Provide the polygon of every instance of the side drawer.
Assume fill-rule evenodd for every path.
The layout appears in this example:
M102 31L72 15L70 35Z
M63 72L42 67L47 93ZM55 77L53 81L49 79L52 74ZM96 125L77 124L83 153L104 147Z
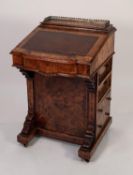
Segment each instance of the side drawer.
M110 104L111 96L110 98L111 94L110 91L109 91L102 101L97 105L97 109L96 122L96 136L98 136L106 121L110 115Z
M110 89L111 85L111 73L107 78L107 79L103 81L100 85L99 87L98 85L98 101L99 103L102 99Z
M99 79L99 83L98 81L99 84L104 80L108 73L109 74L111 72L112 68L112 57L109 61L108 59L108 62L103 65L98 71Z

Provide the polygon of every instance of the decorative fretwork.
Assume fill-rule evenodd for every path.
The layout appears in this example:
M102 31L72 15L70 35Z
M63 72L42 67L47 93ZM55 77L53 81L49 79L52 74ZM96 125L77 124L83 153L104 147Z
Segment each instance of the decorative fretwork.
M82 26L89 28L96 29L104 29L110 25L110 21L109 20L95 19L90 19L74 18L65 17L55 16L50 16L46 18L45 18L43 22L41 23L44 24L51 24L62 25L64 24L76 26L78 27L79 25L79 27Z

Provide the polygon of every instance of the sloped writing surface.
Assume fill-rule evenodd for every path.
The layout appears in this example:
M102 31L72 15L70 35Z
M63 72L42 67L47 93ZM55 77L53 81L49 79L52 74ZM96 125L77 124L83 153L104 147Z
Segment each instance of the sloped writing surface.
M70 33L63 32L59 31L60 32L54 31L37 31L32 37L28 39L26 43L24 43L21 47L26 50L31 51L45 53L59 54L71 56L79 55L80 56L85 56L93 46L97 40L99 38L95 36L82 35L78 35Z

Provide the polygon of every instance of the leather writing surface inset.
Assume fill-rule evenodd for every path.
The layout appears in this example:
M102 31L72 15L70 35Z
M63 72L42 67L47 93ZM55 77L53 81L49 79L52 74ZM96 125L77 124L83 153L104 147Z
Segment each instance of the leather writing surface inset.
M30 51L43 52L49 53L53 53L67 55L73 55L85 56L94 44L96 41L98 37L93 36L79 35L64 32L50 31L39 31L29 39L22 47L23 48Z

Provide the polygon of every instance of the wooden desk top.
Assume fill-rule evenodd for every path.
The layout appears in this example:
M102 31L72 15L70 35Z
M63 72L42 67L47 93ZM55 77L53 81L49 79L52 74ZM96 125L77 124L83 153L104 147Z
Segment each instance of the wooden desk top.
M14 66L21 66L25 67L23 59L28 57L31 60L40 61L44 61L52 63L69 64L79 64L90 65L93 61L102 47L109 37L111 33L115 31L115 28L111 25L109 21L103 20L93 20L79 19L60 17L48 17L36 28L19 44L15 48L11 53L15 56L20 55L22 56L21 62L20 64L20 59L15 57ZM113 54L113 50L112 52L111 54ZM23 66L22 64L23 61Z

